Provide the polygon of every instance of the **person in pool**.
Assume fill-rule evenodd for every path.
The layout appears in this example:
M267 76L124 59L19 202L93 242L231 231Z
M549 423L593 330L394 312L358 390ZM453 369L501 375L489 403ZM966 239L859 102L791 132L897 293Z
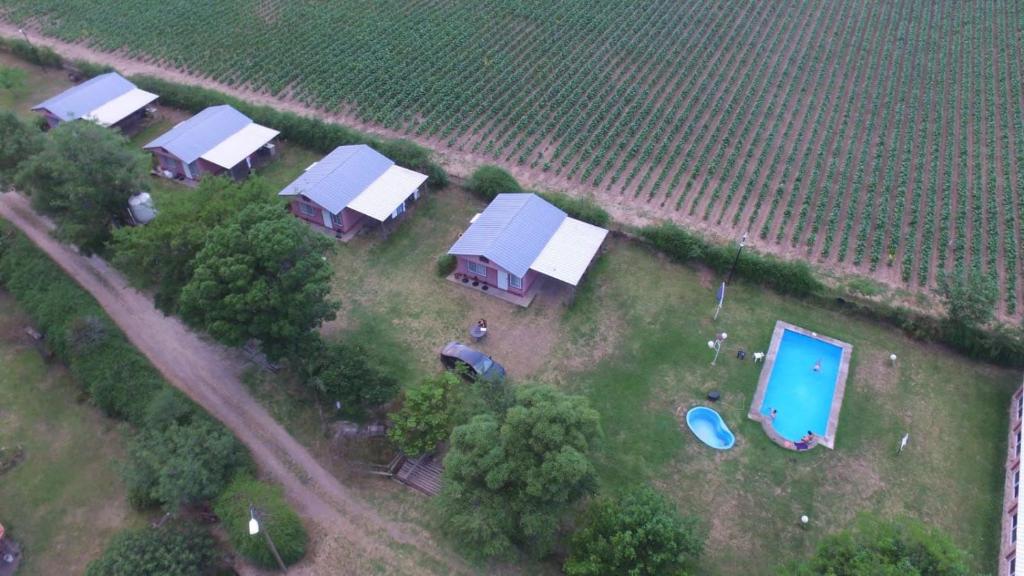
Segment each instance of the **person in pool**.
M822 366L822 362L819 358L815 364L814 363L813 370L814 372L818 372L820 371Z
M777 409L773 408L772 408L768 417L769 421L773 423L777 416Z

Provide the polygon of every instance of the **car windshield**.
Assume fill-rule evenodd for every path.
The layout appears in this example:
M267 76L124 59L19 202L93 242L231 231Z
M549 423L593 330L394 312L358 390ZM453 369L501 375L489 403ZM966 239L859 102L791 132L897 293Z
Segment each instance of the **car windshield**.
M492 359L486 356L484 356L474 367L476 371L480 374L484 374L488 372L494 363Z

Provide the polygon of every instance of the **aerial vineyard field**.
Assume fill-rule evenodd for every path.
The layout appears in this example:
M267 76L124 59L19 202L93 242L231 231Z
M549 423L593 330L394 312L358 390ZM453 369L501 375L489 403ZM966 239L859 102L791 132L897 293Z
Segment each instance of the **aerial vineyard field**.
M932 287L942 272L982 271L999 281L1003 314L1021 314L1021 229L1024 216L1024 3L1011 0L893 0L874 2L759 2L748 0L475 0L382 0L376 1L232 0L204 3L146 0L0 0L0 17L48 35L188 71L218 82L264 91L412 137L469 163L502 163L530 183L591 194L614 209L637 218L669 218L731 239L748 230L759 249L810 259L837 270L860 271L912 287Z

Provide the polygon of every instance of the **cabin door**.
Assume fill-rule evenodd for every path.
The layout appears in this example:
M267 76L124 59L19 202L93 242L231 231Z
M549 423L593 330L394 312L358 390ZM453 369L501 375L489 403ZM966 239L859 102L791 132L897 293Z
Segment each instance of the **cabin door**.
M332 216L327 210L321 210L323 222L324 226L330 229L333 229L333 225Z
M503 270L497 270L497 282L498 288L504 290L508 290L509 286L509 276L507 272Z

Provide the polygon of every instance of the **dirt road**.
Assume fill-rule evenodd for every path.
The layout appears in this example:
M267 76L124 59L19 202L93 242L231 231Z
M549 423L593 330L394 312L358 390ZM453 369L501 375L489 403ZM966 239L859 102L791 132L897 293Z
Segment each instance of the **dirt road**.
M240 378L246 364L236 351L213 343L190 330L175 317L165 316L152 305L150 298L130 287L125 278L99 257L87 258L51 237L52 224L32 211L26 198L14 193L0 194L0 215L15 225L102 305L108 314L134 344L167 379L223 423L247 446L263 472L284 487L287 497L300 514L312 524L315 543L314 554L293 572L297 574L335 574L382 573L407 574L471 572L459 559L438 547L424 531L417 526L389 521L351 493L280 426L248 392Z

